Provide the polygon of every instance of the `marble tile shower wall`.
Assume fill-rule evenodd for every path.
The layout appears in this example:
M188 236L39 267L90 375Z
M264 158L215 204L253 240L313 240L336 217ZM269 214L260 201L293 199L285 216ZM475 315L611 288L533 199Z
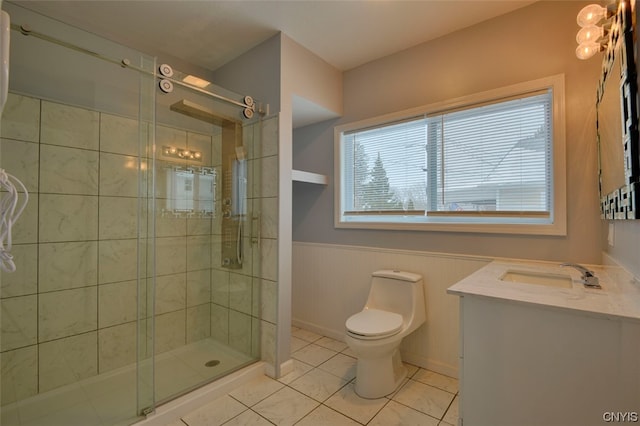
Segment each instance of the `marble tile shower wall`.
M127 118L10 93L2 122L2 166L23 181L30 192L30 203L14 229L14 256L19 270L1 276L1 349L2 405L14 402L70 383L136 363L138 226L146 230L146 215L138 224L138 122ZM261 213L262 249L249 256L242 270L230 271L220 268L220 220L208 218L188 218L156 214L156 271L155 308L156 354L211 336L245 353L256 353L262 339L262 359L271 360L275 351L276 237L277 177L270 168L277 165L277 126L266 121L262 131L265 140L255 152L249 144L253 172L262 179L253 179L253 194L263 194L248 204ZM220 135L204 135L157 125L155 142L202 151L204 164L220 168ZM166 205L163 171L169 162L157 161L157 212ZM245 132L245 142L251 143L260 130L257 124Z

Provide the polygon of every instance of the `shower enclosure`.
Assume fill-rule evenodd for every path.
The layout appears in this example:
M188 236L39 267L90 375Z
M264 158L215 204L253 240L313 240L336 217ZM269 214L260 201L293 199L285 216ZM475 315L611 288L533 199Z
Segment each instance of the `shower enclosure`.
M29 204L13 230L13 250L17 271L0 275L1 425L96 425L131 424L161 404L261 359L261 310L275 310L261 299L264 285L274 284L261 273L265 266L262 210L273 197L260 180L266 163L264 146L274 145L278 119L264 117L257 102L182 73L148 56L4 2L12 21L9 96L1 121L0 166L20 179L30 192Z

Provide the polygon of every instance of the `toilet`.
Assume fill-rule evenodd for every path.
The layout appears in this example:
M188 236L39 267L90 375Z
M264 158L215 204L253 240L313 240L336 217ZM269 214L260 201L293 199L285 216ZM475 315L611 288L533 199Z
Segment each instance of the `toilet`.
M357 356L355 391L360 397L372 399L383 397L392 393L398 388L407 374L406 368L402 365L399 349L402 339L423 324L426 318L424 293L422 275L396 270L381 270L373 273L369 295L363 310L347 319L345 341Z

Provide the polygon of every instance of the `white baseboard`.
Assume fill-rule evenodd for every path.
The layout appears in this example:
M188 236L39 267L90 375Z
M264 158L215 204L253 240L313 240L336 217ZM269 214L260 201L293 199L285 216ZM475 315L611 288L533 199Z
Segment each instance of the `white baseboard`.
M276 378L276 370L274 365L267 363L265 363L265 367L264 374L267 375L267 376L275 379Z
M345 342L345 331L338 331L320 326L317 325L310 322L303 321L292 317L292 325L330 338L340 341Z
M438 361L417 356L410 354L405 354L403 351L402 356L403 361L416 366L454 378L458 378L459 374L459 366L452 366Z
M271 364L265 364L265 375L274 379L278 379L288 374L294 370L293 360L289 359L280 365L280 375L278 378L275 366Z
M280 369L281 377L283 377L290 373L294 371L295 366L294 365L293 359L290 359L281 364Z

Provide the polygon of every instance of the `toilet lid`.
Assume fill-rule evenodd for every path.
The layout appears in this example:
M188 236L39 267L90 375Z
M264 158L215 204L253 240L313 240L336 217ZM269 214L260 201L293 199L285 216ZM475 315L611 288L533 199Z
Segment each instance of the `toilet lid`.
M350 317L346 322L346 328L351 333L365 337L382 337L395 334L402 328L403 320L402 316L396 313L373 309L367 309Z

